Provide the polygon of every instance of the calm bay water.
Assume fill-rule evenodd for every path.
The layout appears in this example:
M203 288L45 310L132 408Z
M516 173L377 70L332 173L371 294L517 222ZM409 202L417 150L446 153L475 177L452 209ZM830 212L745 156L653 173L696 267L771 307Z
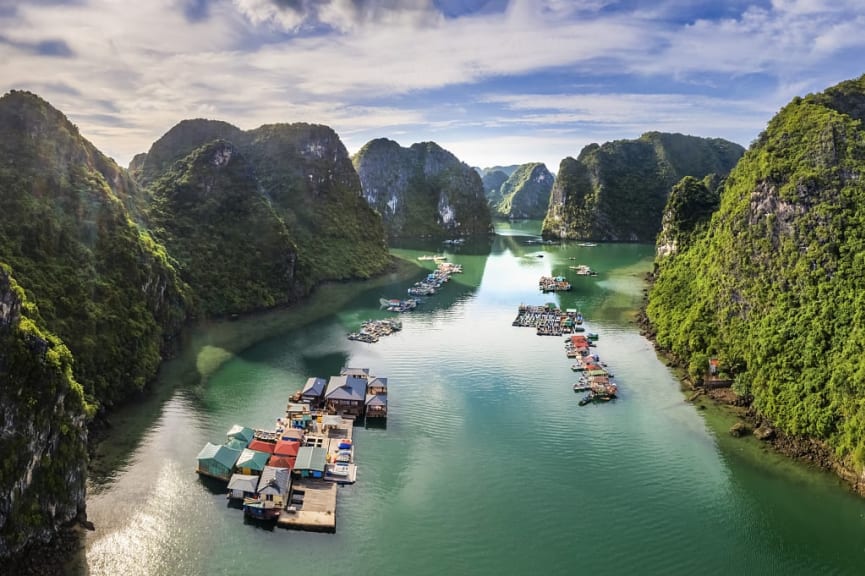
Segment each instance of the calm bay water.
M235 353L218 342L255 341L255 322L230 323L199 331L178 361L168 365L157 391L145 404L116 415L113 437L102 444L89 489L88 512L96 527L72 573L99 575L249 575L302 573L331 574L860 574L865 572L865 502L841 487L835 479L763 452L755 441L730 439L724 415L714 410L702 412L684 401L677 380L631 323L653 255L650 245L606 245L591 247L527 244L536 225L502 226L491 244L451 248L448 255L467 270L414 312L402 315L404 330L373 345L347 341L345 334L365 318L390 316L378 309L379 297L401 297L417 276L361 291L316 322L275 333ZM389 379L389 421L386 429L356 429L358 483L340 489L336 535L268 530L248 523L193 472L195 456L206 441L221 441L231 424L269 427L291 394L311 375L327 377L345 366L367 367ZM622 398L604 405L580 407L570 385L576 380L559 338L536 336L531 329L510 327L519 303L538 304L549 301L580 309L600 337L598 352L616 374ZM536 290L539 275L566 274L575 286L571 293L544 296ZM411 261L441 246L419 244L394 250ZM575 277L566 267L585 262L600 272L596 278Z

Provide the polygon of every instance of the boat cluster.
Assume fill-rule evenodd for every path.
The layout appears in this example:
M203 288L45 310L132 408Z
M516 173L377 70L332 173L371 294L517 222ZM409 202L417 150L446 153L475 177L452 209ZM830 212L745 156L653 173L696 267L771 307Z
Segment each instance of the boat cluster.
M462 273L462 265L445 262L439 262L436 270L428 275L425 279L417 282L407 290L410 296L426 296L434 294L444 283L448 282L452 274Z
M587 265L582 264L575 266L569 266L569 269L573 270L579 276L597 276L597 272L592 269Z
M562 276L542 276L539 280L539 288L543 293L562 291L569 291L572 287L566 278Z
M362 323L359 331L348 334L348 339L351 340L369 343L374 343L378 341L380 337L389 335L402 329L402 324L399 319L393 318L392 319L372 320L367 320Z
M517 316L511 325L519 327L535 327L538 335L559 335L566 334L565 341L566 356L575 360L570 369L580 373L580 380L572 386L575 392L588 392L579 402L581 406L594 402L605 402L617 397L619 387L610 379L614 376L591 348L595 346L599 337L596 332L587 332L583 324L584 319L581 313L575 309L560 310L554 302L539 306L520 304Z
M580 407L595 402L605 402L618 397L618 386L610 379L614 376L607 368L606 364L602 362L597 354L590 351L597 341L598 335L590 332L586 334L577 334L569 336L565 341L566 355L570 358L574 358L575 362L570 368L576 372L580 372L581 376L578 382L573 385L573 391L578 392L588 392L579 402Z
M420 300L416 298L409 298L404 300L396 299L388 299L380 298L380 306L390 312L404 312L414 310L420 302Z

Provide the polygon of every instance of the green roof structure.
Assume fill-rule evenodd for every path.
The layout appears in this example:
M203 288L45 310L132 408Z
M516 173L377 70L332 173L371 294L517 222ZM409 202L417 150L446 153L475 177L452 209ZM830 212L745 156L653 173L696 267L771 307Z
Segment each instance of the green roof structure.
M247 445L251 442L254 436L254 432L252 429L238 425L234 425L227 433L227 437L230 439L234 438L244 440Z
M294 470L307 470L320 472L324 472L325 468L327 451L323 448L319 447L303 446L299 449L295 464Z
M228 481L231 475L234 465L242 452L223 445L216 445L208 442L205 446L199 453L197 457L198 466L197 471L202 474Z
M235 464L238 469L247 469L252 471L261 472L265 467L270 457L270 454L263 452L252 450L247 448L243 450Z
M230 438L226 441L225 445L230 448L236 450L242 451L248 447L248 442L240 438Z

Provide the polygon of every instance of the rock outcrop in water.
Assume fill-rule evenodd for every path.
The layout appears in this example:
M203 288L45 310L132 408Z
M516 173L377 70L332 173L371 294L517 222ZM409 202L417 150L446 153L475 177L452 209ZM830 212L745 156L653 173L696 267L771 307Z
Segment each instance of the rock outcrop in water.
M499 187L496 191L487 192L487 196L493 216L501 218L520 219L543 219L549 206L550 195L554 181L554 177L543 163L528 163L519 166Z
M733 389L743 400L752 400L751 409L762 426L784 437L776 442L787 452L801 455L820 453L812 447L821 444L834 459L830 465L865 492L865 390L861 385L865 368L861 353L865 346L862 312L865 308L865 187L862 176L865 172L865 81L865 76L788 103L773 119L729 175L721 191L719 207L708 221L701 216L688 241L658 258L656 276L646 310L658 343L689 366L693 379L701 378L712 355L733 380Z
M477 172L435 143L430 142L414 144L409 148L401 148L397 142L386 139L376 139L363 146L353 159L362 185L364 198L382 217L389 237L416 237L427 236L440 237L486 235L491 232L490 212L484 196L483 184Z
M701 138L676 134L649 132L634 140L623 140L585 146L577 159L566 157L560 164L543 227L543 237L611 241L653 242L660 229L662 213L672 186L687 175L700 179L711 173L723 176L733 167L744 151L740 145L725 140Z
M164 352L170 348L186 317L185 290L162 247L128 218L137 201L134 184L124 170L94 148L62 114L34 94L15 91L0 98L0 159L0 263L5 267L0 284L3 333L0 348L3 470L0 479L0 556L19 551L33 543L45 540L83 508L85 468L85 414L113 405L142 389L155 374Z

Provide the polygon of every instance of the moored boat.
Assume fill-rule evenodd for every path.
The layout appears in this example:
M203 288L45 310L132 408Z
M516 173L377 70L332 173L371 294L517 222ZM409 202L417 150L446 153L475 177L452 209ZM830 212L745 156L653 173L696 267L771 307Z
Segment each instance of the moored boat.
M267 501L256 498L245 498L243 504L243 510L245 515L252 518L260 520L273 520L278 518L281 512L281 508Z

